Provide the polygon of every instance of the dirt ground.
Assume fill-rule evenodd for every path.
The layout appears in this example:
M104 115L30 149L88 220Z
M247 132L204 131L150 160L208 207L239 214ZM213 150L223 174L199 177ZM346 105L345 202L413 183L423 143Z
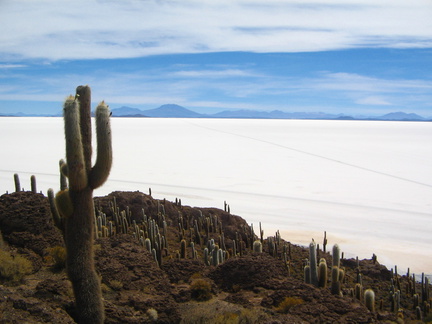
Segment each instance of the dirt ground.
M106 318L106 323L421 323L432 320L427 310L431 302L430 298L420 305L423 321L417 320L413 297L415 293L422 298L426 292L419 282L414 286L406 274L396 274L373 260L341 259L341 267L345 272L340 295L331 294L331 254L318 251L318 260L324 258L328 265L326 287L320 288L304 282L305 260L309 258L309 249L286 242L277 237L262 238L262 252L253 252L253 242L260 239L260 233L253 232L245 220L226 211L213 208L192 208L177 201L156 200L140 192L114 192L107 196L95 198L96 213L112 223L109 236L97 238L95 242L95 265L101 279ZM65 270L53 260L53 247L63 247L63 237L53 223L48 200L44 195L30 192L18 192L0 196L0 249L17 260L17 256L22 256L31 262L31 271L19 282L12 282L0 274L0 323L74 323L74 296ZM363 291L371 287L375 293L375 311L370 311L364 306L363 295L359 301L355 296L355 287L360 273ZM156 258L146 247L144 241L150 234L151 220L157 227L161 247ZM222 250L219 265L207 265L204 260L205 249L211 246L212 241ZM122 214L127 220L126 234L115 218ZM392 289L400 292L398 306L394 305Z

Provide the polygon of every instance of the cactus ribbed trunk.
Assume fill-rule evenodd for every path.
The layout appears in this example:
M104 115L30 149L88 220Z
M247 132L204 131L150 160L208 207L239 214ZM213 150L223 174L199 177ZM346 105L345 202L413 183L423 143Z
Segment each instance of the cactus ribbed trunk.
M93 250L94 236L94 208L92 195L93 190L88 187L79 192L69 191L70 198L74 207L73 213L70 217L66 218L65 227L65 240L67 251L67 268L69 279L71 280L76 301L77 317L78 323L103 323L104 319L104 309L103 305L99 278L94 267L94 254Z

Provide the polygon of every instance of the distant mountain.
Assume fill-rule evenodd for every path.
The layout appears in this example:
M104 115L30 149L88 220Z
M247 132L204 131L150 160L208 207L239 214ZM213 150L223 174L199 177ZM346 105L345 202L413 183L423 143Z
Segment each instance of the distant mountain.
M166 104L159 107L159 108L142 111L144 112L142 113L149 117L172 118L194 118L205 117L205 115L194 112L183 107L175 104Z
M113 109L111 110L113 118L114 117L124 117L128 116L133 117L145 117L144 112L141 110L137 108L134 108L122 106L123 107Z
M425 118L418 115L414 113L409 113L409 114L402 112L392 112L379 117L377 117L377 119L382 120L401 121L422 121L426 120Z
M147 117L170 118L197 118L205 116L201 114L194 112L183 107L175 104L165 104L158 108L146 110L141 110L136 108L126 107L125 106L118 108L112 110L112 116L117 117Z

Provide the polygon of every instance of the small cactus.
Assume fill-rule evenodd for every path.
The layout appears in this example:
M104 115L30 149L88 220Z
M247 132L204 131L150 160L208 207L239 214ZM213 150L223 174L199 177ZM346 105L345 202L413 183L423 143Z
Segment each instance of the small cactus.
M258 253L262 253L262 244L260 240L256 240L255 242L254 240L253 247L253 252Z
M326 246L328 242L327 239L326 235L326 231L324 231L323 246L323 252L326 253Z
M341 279L340 271L339 267L335 266L332 267L331 276L331 293L335 295L341 295L341 284L340 277Z
M318 280L319 278L318 285L320 287L325 288L327 287L328 275L328 269L326 260L323 258L321 258L319 263L318 270Z
M358 282L355 286L355 298L360 301L361 301L362 292L363 288L361 284L359 283Z
M150 252L152 251L152 247L151 240L148 238L146 238L144 242L144 244L147 250Z
M339 245L335 244L332 249L332 260L331 281L331 293L335 295L341 295L341 288L345 273L343 269L340 268L340 250Z
M205 265L209 266L210 265L209 254L209 250L208 248L204 248L204 261Z
M332 266L335 266L340 267L340 249L338 245L336 244L335 244L332 249Z
M186 257L186 241L183 239L182 238L180 245L180 258L185 259Z
M311 283L310 278L311 280L310 271L310 265L308 264L307 263L304 267L304 282L308 284L310 284Z
M32 175L30 179L31 179L31 190L33 193L37 193L36 179L35 175Z
M366 289L364 293L364 301L365 305L369 311L374 312L375 310L375 294L373 290L371 289Z
M16 172L14 175L15 190L16 192L20 192L21 191L20 182L19 176Z
M194 241L193 243L192 241L190 244L191 248L191 259L194 259L197 253L195 249Z
M415 311L416 315L416 319L420 321L424 320L423 319L423 316L422 311L420 307L421 306L416 306Z
M220 261L219 256L219 247L218 245L214 245L214 247L211 253L212 253L212 265L215 266L219 265Z
M318 279L317 266L316 249L316 245L314 241L312 241L309 246L309 254L310 270L310 274L311 278L310 279L310 283L314 285L314 286L318 286Z

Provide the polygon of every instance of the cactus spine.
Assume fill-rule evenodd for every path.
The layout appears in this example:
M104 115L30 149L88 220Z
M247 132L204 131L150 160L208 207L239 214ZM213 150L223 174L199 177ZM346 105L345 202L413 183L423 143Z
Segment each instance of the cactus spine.
M79 86L76 90L76 97L71 96L66 99L64 106L64 113L66 148L66 163L61 161L61 173L69 179L69 190L63 190L55 201L60 215L52 215L56 218L60 217L61 221L56 220L56 224L61 224L67 251L67 271L73 287L76 303L77 322L82 323L104 323L104 310L99 278L94 267L94 255L93 246L95 222L95 210L93 200L93 190L102 185L108 177L112 162L111 133L109 118L110 114L108 106L104 102L100 103L96 109L97 156L95 166L91 166L92 147L91 143L91 116L90 111L91 91L89 86ZM62 180L62 188L64 184Z

